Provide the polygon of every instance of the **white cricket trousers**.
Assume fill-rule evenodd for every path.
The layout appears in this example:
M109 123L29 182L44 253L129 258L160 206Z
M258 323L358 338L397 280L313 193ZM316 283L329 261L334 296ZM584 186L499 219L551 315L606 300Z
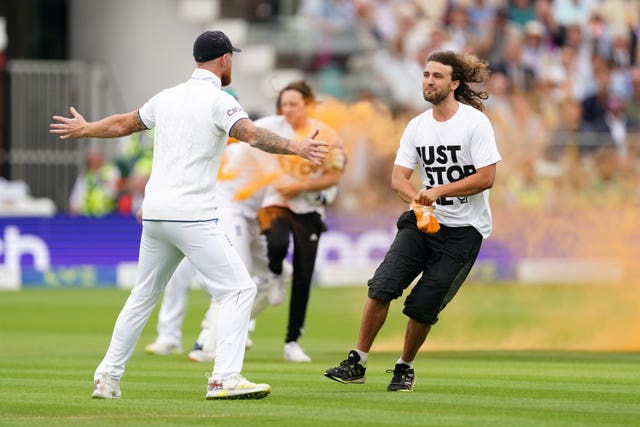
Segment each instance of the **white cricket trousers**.
M260 287L268 284L269 271L265 236L260 234L257 218L244 216L233 204L221 211L219 224L228 236L247 269L252 275L260 293ZM185 259L178 266L166 287L162 303L159 310L156 341L168 345L182 344L182 325L185 317L189 293L194 277L208 295L212 297L212 292L207 286L190 263ZM216 343L209 343L207 338L211 335L209 330L217 321L217 304L214 297L202 324L203 331L199 336L197 342L205 347L205 351L215 352ZM253 307L254 314L261 311L269 304L266 295L268 288L264 288L261 293L266 297L260 299L259 305Z
M166 285L179 263L185 256L198 271L206 286L219 306L219 316L217 328L217 347L213 378L224 380L232 375L241 373L244 357L250 313L256 294L256 286L239 256L216 221L188 222L143 221L137 276L135 285L116 321L110 344L104 358L95 371L94 377L99 379L104 372L114 379L120 379L124 372L126 363L132 356L142 331L161 296Z

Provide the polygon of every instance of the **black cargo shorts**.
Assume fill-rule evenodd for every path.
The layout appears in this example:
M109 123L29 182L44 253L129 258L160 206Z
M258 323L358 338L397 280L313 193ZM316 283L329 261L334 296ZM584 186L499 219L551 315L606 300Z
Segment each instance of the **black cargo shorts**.
M415 213L410 210L403 213L397 221L397 233L391 246L384 259L368 282L368 297L384 301L390 301L401 296L404 290L421 274L421 276L405 300L403 313L409 317L423 323L433 324L437 322L439 313L453 298L466 278L476 259L482 243L482 236L473 226L451 227L441 224L440 230L433 234L427 234L417 229Z

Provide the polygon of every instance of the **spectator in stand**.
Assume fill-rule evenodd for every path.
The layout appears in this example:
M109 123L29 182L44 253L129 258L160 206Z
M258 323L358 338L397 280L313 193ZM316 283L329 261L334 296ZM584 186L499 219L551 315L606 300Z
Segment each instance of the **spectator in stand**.
M153 155L154 129L150 129L142 132L136 133L122 139L119 144L120 155L116 158L115 162L118 167L123 178L126 179L132 171L138 161L142 158L152 159Z
M552 7L553 15L558 24L564 26L575 24L584 24L587 22L591 12L598 4L599 0L552 0Z
M530 68L524 61L523 56L523 51L522 36L519 34L513 34L506 42L504 53L500 61L492 66L492 71L498 71L504 73L508 78L513 91L527 91L533 89L535 85L535 77L534 70Z
M152 158L144 156L140 158L136 161L124 183L124 187L122 192L118 198L118 210L121 214L126 216L130 215L137 216L142 206L142 202L144 198L145 188L151 172Z
M472 34L476 37L481 35L490 30L490 29L497 13L497 8L495 2L490 0L475 0L468 6L468 10L467 12Z
M596 127L603 121L608 97L611 89L611 72L608 63L596 57L594 60L594 69L595 91L582 99L583 115L583 120L588 127Z
M628 121L628 129L634 131L640 131L640 66L635 66L629 70L629 82L631 87L631 91L629 96L625 102L624 110Z
M545 42L545 28L543 24L535 20L527 22L524 28L524 35L522 49L522 64L528 69L532 70L535 79L539 80L551 61L550 56L552 52L551 48Z
M536 0L534 5L537 19L545 28L544 44L550 48L555 50L555 49L564 44L564 29L556 20L553 13L552 4L552 0Z
M72 215L94 216L99 217L113 213L116 208L116 202L120 187L121 179L121 175L117 167L111 163L106 162L104 154L99 146L95 144L90 144L85 155L85 171L78 176L73 186L69 202L69 210Z
M596 146L589 149L585 148L580 151L593 153L602 147L614 147L621 159L625 158L628 154L628 148L626 140L627 132L627 121L624 112L624 101L621 95L611 91L608 95L605 102L605 109L601 118L592 123L590 129L600 135Z
M473 37L472 32L472 28L469 19L467 6L463 4L453 3L448 9L445 19L446 27L449 37L451 45L451 50L460 52L467 51L469 48L470 42Z
M522 28L526 25L527 22L531 21L536 19L535 9L533 4L533 0L509 0L508 12L508 16L509 20L517 25Z
M560 60L565 70L566 75L570 77L572 84L572 96L576 99L583 99L591 94L595 92L594 75L593 65L592 61L593 57L591 47L582 25L577 22L566 25L565 30L565 38L563 47L561 53Z
M493 23L474 43L474 50L481 58L486 58L489 64L497 64L501 62L503 57L507 41L517 33L517 29L508 19L507 11L503 8L499 8L496 12Z

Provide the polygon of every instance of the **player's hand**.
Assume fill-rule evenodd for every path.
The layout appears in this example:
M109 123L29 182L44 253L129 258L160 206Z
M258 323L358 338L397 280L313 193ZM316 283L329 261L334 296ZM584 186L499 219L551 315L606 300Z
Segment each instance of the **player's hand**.
M57 135L63 140L68 139L74 139L83 137L84 135L83 131L84 127L87 123L82 115L76 111L72 105L69 109L72 116L71 118L55 115L53 116L53 120L57 123L50 123L50 133Z
M298 141L296 153L300 156L308 160L317 165L321 165L323 160L327 157L329 144L324 141L316 141L315 138L320 131L316 129L310 134L308 138L302 141Z

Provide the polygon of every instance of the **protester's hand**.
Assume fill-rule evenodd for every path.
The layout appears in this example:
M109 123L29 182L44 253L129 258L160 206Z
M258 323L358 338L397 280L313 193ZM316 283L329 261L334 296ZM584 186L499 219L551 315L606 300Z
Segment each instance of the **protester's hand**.
M83 129L87 122L81 114L77 112L72 105L69 109L72 116L71 118L55 115L53 116L53 120L57 123L50 123L50 133L57 135L63 140L68 139L74 139L83 137Z
M308 160L317 165L321 165L323 160L327 157L329 144L324 141L316 141L315 138L318 134L319 130L315 129L306 140L300 141L296 144L296 154Z
M414 202L426 206L430 206L434 204L441 196L437 187L436 188L424 189L418 192L414 198Z

